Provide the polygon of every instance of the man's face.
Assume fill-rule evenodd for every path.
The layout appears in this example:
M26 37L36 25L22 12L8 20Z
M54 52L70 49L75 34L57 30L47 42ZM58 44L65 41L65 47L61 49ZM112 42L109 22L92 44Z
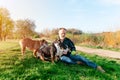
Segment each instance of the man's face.
M60 30L59 31L59 37L61 38L65 38L66 34L66 30L62 29Z

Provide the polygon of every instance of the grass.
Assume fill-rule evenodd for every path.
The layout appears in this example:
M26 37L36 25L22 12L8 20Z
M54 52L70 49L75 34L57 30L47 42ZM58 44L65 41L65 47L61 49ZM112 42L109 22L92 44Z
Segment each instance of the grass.
M20 48L17 43L15 42L16 43L11 43L17 45L15 48L13 44L12 48L8 48L12 46L6 46L8 47L3 50L5 51L0 52L0 80L120 80L120 71L119 73L120 67L120 60L113 59L107 58L103 58L96 55L90 55L80 52L80 55L82 55L86 57L96 63L102 66L106 71L104 74L98 71L87 66L77 65L72 65L63 63L59 61L53 64L54 63L48 62L44 62L40 60L33 57L32 52L27 50L25 55L24 57L21 55ZM6 42L5 45L11 44ZM5 50L6 49L8 50Z
M10 48L20 45L19 44L17 40L8 40L6 41L0 41L0 51L9 49Z

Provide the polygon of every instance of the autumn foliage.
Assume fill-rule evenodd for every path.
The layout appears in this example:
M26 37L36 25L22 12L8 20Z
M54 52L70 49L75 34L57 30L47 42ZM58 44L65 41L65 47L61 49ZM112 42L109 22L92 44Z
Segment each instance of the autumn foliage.
M13 39L19 39L25 37L26 37L42 38L43 37L48 39L51 40L56 40L54 39L58 38L58 32L59 28L55 28L50 30L48 28L44 30L42 31L44 32L39 33L35 31L36 26L33 20L27 19L19 19L15 21L10 17L9 11L5 8L0 8L0 40ZM120 31L112 32L95 33L85 33L78 29L74 28L67 28L67 34L66 36L72 40L75 44L86 45L96 46L105 47L112 47L119 48L120 46Z
M115 31L117 32L110 32L104 33L104 43L107 45L105 46L116 47L120 47L120 31Z
M67 29L68 31L66 36L72 40L75 44L86 45L94 46L103 47L109 47L113 48L111 47L118 48L120 47L120 31L113 32L109 32L97 33L92 34L94 33L83 33L82 31L80 32L79 30L75 29L70 30L72 29ZM57 38L58 36L58 28L51 30L46 30L43 32L48 33L50 34L45 34L43 33L39 36L43 37L46 37L51 40L53 40ZM81 33L78 34L73 34L73 32L77 33L79 32ZM73 31L71 30L75 30L75 31ZM74 32L76 31L77 31L78 32ZM48 32L45 32L46 31Z

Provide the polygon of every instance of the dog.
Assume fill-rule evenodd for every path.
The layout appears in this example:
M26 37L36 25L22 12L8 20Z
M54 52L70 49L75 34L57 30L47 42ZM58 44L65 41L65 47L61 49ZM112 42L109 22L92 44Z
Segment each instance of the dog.
M59 58L63 55L63 51L67 50L68 52L69 49L65 47L66 46L62 44L60 40L55 40L52 44L47 46L48 47L44 47L38 50L37 56L40 57L41 60L43 61L47 60L51 60L51 61L53 64L55 60L59 60Z
M45 47L40 48L38 51L37 56L40 57L41 60L44 61L51 61L53 64L55 60L55 55L57 51L56 47L55 46L53 42L52 44Z
M26 48L27 48L32 51L33 51L33 56L36 57L37 56L36 53L39 49L39 48L43 48L41 47L48 45L48 43L45 39L39 40L33 40L29 38L25 38L19 41L19 43L21 48L21 52L23 56L25 53Z

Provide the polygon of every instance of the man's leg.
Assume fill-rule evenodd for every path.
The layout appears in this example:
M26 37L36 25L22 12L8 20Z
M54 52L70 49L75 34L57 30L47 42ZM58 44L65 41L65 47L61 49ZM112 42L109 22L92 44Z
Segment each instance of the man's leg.
M93 68L98 70L103 73L106 71L100 66L99 66L95 63L87 59L82 56L78 55L70 55L70 58L76 61L81 61L87 65Z
M77 63L70 59L70 58L66 56L62 56L61 55L60 60L66 63L73 64L77 64Z
M95 68L97 68L97 64L89 60L82 56L78 55L72 55L71 53L70 58L75 61L80 61L89 66Z

